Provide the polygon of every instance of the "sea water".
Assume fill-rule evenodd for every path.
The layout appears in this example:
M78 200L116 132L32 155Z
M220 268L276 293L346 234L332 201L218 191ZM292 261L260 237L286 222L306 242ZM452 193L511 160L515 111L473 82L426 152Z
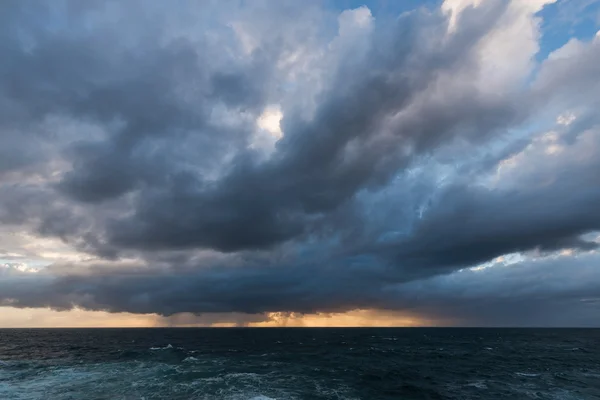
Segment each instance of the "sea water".
M239 329L0 329L0 400L154 399L494 399L600 399L600 330L548 329Z

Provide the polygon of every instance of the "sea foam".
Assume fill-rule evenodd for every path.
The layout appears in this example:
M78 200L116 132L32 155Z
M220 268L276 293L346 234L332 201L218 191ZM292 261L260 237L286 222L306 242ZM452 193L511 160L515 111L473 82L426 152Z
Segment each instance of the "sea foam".
M168 346L162 347L152 347L149 349L155 351L158 350L164 350L173 349L173 346L170 344L166 345Z

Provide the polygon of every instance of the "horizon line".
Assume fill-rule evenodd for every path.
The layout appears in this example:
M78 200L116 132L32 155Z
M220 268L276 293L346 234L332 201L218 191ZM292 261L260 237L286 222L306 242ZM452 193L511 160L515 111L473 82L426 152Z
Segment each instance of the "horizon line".
M49 330L72 329L96 329L100 330L105 329L125 329L130 330L153 329L218 329L224 330L230 329L234 330L239 329L254 329L258 330L281 329L305 329L309 330L320 329L417 329L600 329L600 326L321 326L323 327L315 326L253 326L170 326L126 327L113 326L95 327L0 327L0 330Z

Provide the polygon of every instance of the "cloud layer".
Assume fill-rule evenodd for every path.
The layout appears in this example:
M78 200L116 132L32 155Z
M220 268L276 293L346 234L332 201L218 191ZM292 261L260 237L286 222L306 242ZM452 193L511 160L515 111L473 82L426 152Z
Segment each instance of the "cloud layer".
M403 311L466 324L585 324L596 308L600 276L595 270L600 224L600 116L600 40L572 38L549 54L540 56L541 10L554 1L445 1L391 16L374 16L368 6L340 11L320 3L256 1L250 4L177 1L169 4L110 1L101 4L4 2L0 16L0 45L8 61L0 65L0 212L1 234L0 305L173 315L180 313L311 313L371 309ZM60 241L62 254L49 257L38 250L44 241ZM503 259L517 253L519 261L507 266ZM34 259L52 265L31 268Z

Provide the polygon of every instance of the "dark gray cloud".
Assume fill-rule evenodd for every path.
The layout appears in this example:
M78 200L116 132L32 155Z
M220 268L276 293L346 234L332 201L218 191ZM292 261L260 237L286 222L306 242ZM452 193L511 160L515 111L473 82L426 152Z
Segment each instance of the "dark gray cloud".
M99 258L94 267L59 264L34 275L11 271L10 285L0 286L0 302L20 307L84 308L170 315L182 312L199 313L334 312L358 308L419 309L430 315L447 310L469 322L494 323L449 292L436 301L435 293L451 290L430 283L508 253L538 251L545 255L568 248L593 253L598 244L581 236L600 229L598 165L600 158L599 121L596 115L600 53L598 42L572 42L535 68L515 62L515 74L489 73L497 64L509 62L494 43L495 36L511 22L513 2L497 0L465 9L450 32L448 18L439 8L420 9L383 22L373 20L366 8L344 12L337 22L334 11L285 2L271 8L259 2L244 8L182 2L172 6L143 3L144 14L133 3L115 2L88 5L67 1L51 5L6 1L0 31L0 45L9 60L0 67L0 223L47 238L57 238L87 256ZM282 111L281 138L269 149L256 137L268 134L256 122L272 106ZM522 321L545 303L528 295L499 301L492 292L489 298L498 321L510 322L501 313L521 300L531 306L511 320ZM597 292L587 288L547 292L560 309ZM559 113L574 115L574 121L546 124ZM430 295L419 287L430 287L432 301L413 302ZM338 22L339 31L321 26Z
M452 319L456 324L495 326L552 326L561 325L594 326L600 295L597 266L598 254L582 253L576 256L553 256L506 266L496 265L483 270L467 270L416 281L396 283L390 274L362 268L357 262L353 265L346 260L346 265L280 267L266 268L251 263L243 268L222 265L212 268L195 266L174 270L148 269L144 267L107 271L97 264L86 272L72 273L54 271L53 275L9 271L0 287L3 293L2 304L20 307L48 306L60 310L69 309L75 305L93 310L125 311L140 313L156 312L168 316L183 312L198 314L221 314L217 320L227 322L222 313L233 312L256 315L254 321L266 318L265 313L282 310L298 313L335 312L358 308L375 308L409 312L434 320ZM234 316L228 321L240 319Z
M485 99L470 86L455 95L462 101L438 103L428 98L431 81L437 80L439 74L461 68L469 68L461 57L470 54L478 32L484 29L486 21L494 19L492 11L485 9L473 19L473 25L465 23L464 31L449 39L447 46L428 51L421 49L421 40L425 39L417 24L438 24L430 41L439 42L445 39L444 23L440 16L412 16L403 18L385 32L393 37L392 43L381 48L374 43L356 67L342 67L321 96L312 120L306 121L293 115L284 119L285 136L277 145L277 152L268 162L261 162L247 153L242 153L234 160L232 169L218 182L207 186L196 179L155 196L141 196L134 218L122 220L109 227L109 237L120 246L148 248L204 246L226 251L270 247L305 233L310 221L334 210L350 200L358 191L380 186L415 157L460 134L485 136L519 116L513 104L504 99L500 103L495 99ZM420 96L426 97L426 103L398 123L386 125L386 120L401 110L408 108Z
M597 248L598 244L581 239L582 234L600 229L600 213L596 210L600 194L597 189L598 181L594 171L597 166L585 171L560 171L559 175L551 177L556 181L543 188L523 188L519 190L493 190L482 188L453 187L446 190L431 206L431 210L419 221L408 239L384 246L393 254L394 262L427 275L449 269L480 263L504 254L538 249L546 251L574 248L589 250ZM380 247L377 253L386 253ZM582 176L586 171L590 175Z

